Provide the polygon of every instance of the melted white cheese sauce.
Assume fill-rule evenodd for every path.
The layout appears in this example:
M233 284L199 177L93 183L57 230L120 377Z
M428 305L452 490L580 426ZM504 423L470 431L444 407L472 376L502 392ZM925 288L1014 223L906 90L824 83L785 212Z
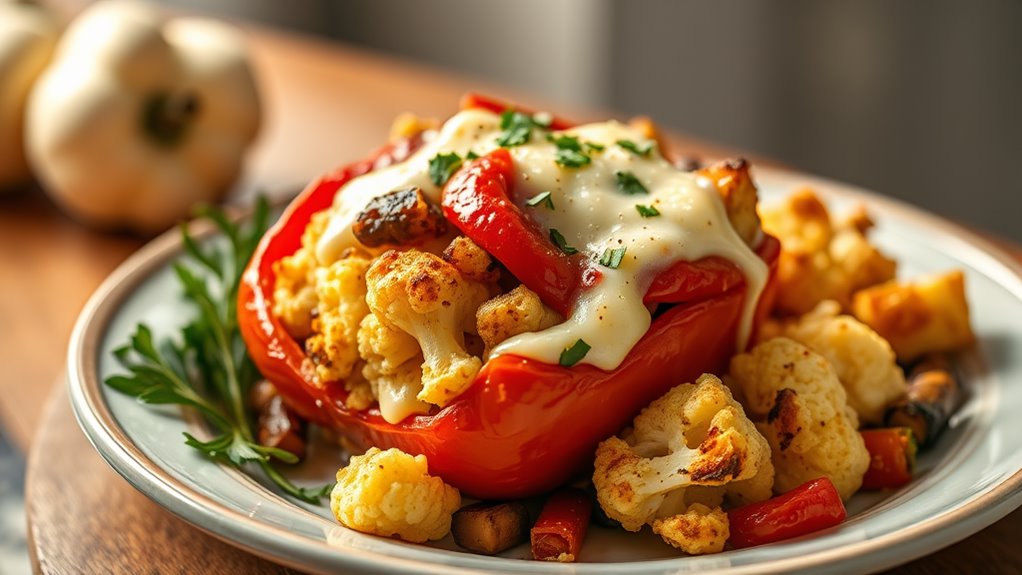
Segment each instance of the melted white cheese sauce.
M585 142L603 145L603 151L590 151L591 163L576 169L555 163L557 148L537 129L528 144L510 148L516 172L513 196L523 210L545 229L558 229L568 244L596 262L607 248L627 248L618 269L597 266L604 276L597 285L583 293L565 322L540 332L520 334L495 347L492 354L515 354L556 365L562 352L582 339L592 348L581 361L609 371L616 368L649 327L652 318L642 299L656 274L680 260L693 260L718 255L735 263L745 274L748 286L738 342L743 347L750 333L755 305L767 279L767 267L733 230L720 195L709 179L675 169L655 151L641 157L615 144L620 139L643 144L642 134L614 121L581 126L563 132ZM403 163L362 176L348 183L337 196L329 225L315 248L321 262L334 261L348 247L358 243L351 231L352 222L370 199L402 187L417 186L439 203L441 189L433 184L428 175L429 160L439 153L457 152L463 158L470 150L482 156L497 147L500 116L483 110L466 110L451 118L431 141ZM647 190L648 194L627 195L618 188L617 172L631 172ZM525 206L526 199L549 190L555 209ZM643 219L635 205L655 206L661 216Z

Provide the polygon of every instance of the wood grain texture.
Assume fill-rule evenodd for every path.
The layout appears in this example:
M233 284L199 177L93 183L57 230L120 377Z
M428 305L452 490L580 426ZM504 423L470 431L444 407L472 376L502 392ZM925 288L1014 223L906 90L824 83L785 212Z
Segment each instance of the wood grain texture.
M36 189L0 197L0 368L0 417L21 446L28 446L35 428L28 473L27 509L36 568L43 573L286 573L291 572L219 542L181 521L153 503L115 474L89 445L75 423L62 387L51 392L51 384L62 371L68 337L76 315L90 293L121 260L143 243L139 237L92 233L65 217ZM266 111L266 124L250 160L246 180L276 191L302 183L331 166L358 157L385 139L391 118L404 110L442 118L454 110L458 95L470 89L493 89L476 81L337 45L247 27ZM988 529L954 546L890 572L904 575L953 572L1022 573L1022 550L1014 541L1022 526L1022 511L1017 511ZM721 156L725 151L677 137L680 148L705 156ZM556 109L577 110L502 89L493 92ZM598 117L599 111L577 111L578 118ZM40 412L47 396L51 398L44 414ZM81 0L62 0L62 4L77 5Z

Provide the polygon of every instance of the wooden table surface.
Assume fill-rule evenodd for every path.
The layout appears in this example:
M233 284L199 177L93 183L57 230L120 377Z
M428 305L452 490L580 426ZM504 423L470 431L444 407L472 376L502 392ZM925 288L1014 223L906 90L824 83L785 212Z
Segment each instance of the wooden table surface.
M104 235L88 231L61 215L39 190L28 189L0 196L0 383L0 419L19 445L31 451L27 483L27 509L34 565L41 573L283 573L287 570L226 545L188 525L148 500L108 468L77 428L60 380L68 337L76 315L92 291L115 266L144 242L128 235ZM458 96L469 89L488 89L503 96L537 102L526 95L333 44L248 27L265 104L266 123L245 179L272 191L288 190L341 161L357 158L386 137L390 119L404 110L443 118L454 110ZM953 546L891 571L900 574L960 572L1022 572L1022 549L1014 542L1022 525L1022 511L1017 511L989 528ZM674 137L680 148L705 156L721 155L721 149ZM1022 250L1008 245L1014 256L1022 260Z

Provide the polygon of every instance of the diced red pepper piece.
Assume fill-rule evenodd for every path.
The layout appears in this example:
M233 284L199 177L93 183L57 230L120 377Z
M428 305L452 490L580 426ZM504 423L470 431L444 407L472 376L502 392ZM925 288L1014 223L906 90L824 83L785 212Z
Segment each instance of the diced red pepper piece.
M912 431L906 427L864 430L860 432L870 456L870 465L863 478L862 489L873 490L901 487L912 480L917 450L917 446Z
M583 491L576 489L567 489L555 493L547 500L535 524L531 530L531 547L533 558L537 560L568 562L577 561L585 537L593 505L592 498Z
M762 502L747 505L728 511L731 546L741 548L770 543L800 536L840 524L846 518L846 511L840 496L831 481L826 476L803 484L784 494Z

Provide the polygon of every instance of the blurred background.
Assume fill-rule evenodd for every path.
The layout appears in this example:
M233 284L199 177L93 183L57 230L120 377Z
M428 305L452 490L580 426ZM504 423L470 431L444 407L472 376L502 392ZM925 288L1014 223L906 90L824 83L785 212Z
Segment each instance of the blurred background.
M569 110L582 104L630 114L647 114L673 130L769 157L803 170L852 183L906 200L968 224L1021 241L1022 173L1016 167L1022 157L1022 1L988 0L966 3L943 0L788 1L778 2L631 0L521 0L514 2L379 0L163 0L168 4L285 26L444 67L529 92Z

